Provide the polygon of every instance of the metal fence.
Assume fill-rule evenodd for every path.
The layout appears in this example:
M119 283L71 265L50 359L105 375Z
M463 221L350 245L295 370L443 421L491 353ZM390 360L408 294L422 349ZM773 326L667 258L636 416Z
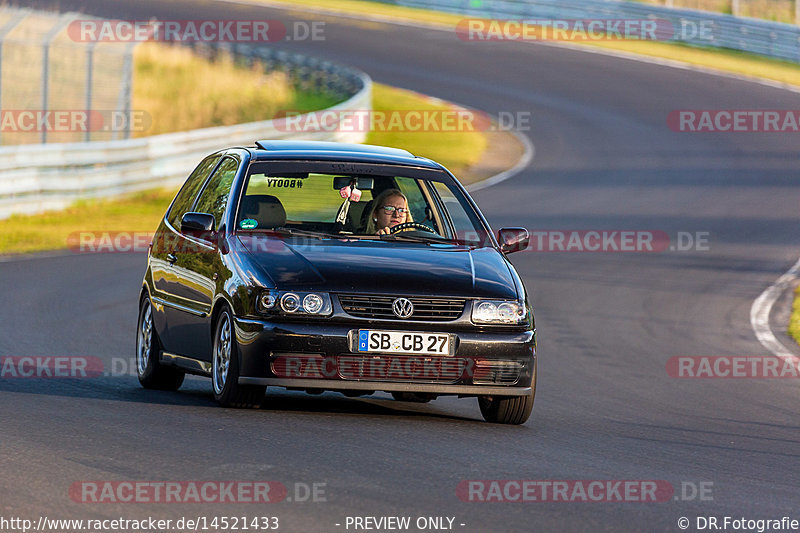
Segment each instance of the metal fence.
M4 123L0 125L3 144L0 148L0 220L15 214L28 214L66 207L79 198L112 196L145 189L180 184L203 156L225 146L250 146L257 139L287 139L296 138L358 143L365 140L366 132L329 131L293 133L271 120L130 139L130 129L62 131L34 123L34 131L16 131L12 126L26 125L30 120L19 118L22 113L43 116L47 111L72 110L113 112L128 116L131 107L132 61L134 43L80 43L64 32L72 21L90 18L76 14L56 15L24 9L0 8L0 106ZM343 102L328 109L346 112L371 110L371 79L363 72L326 61L273 48L239 44L196 43L192 45L196 53L212 58L222 53L232 53L236 61L251 64L256 61L267 71L285 71L294 87L328 94Z
M176 186L182 182L201 157L222 147L234 145L248 146L258 139L285 139L296 138L358 143L364 141L366 133L358 131L324 131L313 133L289 133L272 120L159 135L135 139L100 142L10 146L0 148L0 220L16 213L31 213L63 208L79 198L111 196L155 187ZM308 74L308 83L323 83L332 91L350 95L349 99L329 109L340 111L361 111L371 109L371 79L360 71L296 55L282 57L285 66L292 62Z
M125 113L130 109L133 44L124 43L78 42L69 36L69 25L79 18L88 18L74 13L58 14L19 8L0 7L0 108L3 112L0 127L0 144L9 145L54 142L73 142L122 138L130 135L125 129L104 131L100 128L76 128L53 126L54 112L61 112L61 116L79 111L89 118L96 114Z
M743 16L788 23L800 24L800 0L641 0L647 3L662 5L672 8L683 8L725 13L731 14L738 17Z
M514 19L647 19L668 21L673 31L670 41L705 47L719 47L748 52L800 63L800 27L788 24L687 9L677 9L634 2L605 0L383 0L387 3L405 6L432 9L479 18Z

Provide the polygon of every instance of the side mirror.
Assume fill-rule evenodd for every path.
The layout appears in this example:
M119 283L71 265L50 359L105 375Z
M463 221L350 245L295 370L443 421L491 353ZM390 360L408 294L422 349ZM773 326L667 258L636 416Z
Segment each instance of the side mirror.
M211 240L214 232L215 224L215 219L213 215L205 213L188 212L184 214L181 221L181 233L198 238L206 240Z
M498 233L498 240L500 244L502 252L507 254L526 249L529 245L529 232L524 228L501 228Z

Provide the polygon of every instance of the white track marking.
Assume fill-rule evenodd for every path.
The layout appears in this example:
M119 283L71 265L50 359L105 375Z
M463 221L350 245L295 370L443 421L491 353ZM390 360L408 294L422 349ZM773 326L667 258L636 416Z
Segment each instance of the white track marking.
M800 363L800 359L787 349L774 335L769 324L769 316L774 303L800 274L800 259L791 268L763 292L753 303L750 314L751 327L760 343L776 356L784 360L795 364Z
M512 177L528 166L535 156L535 148L532 142L527 136L515 130L509 131L523 144L524 152L519 161L511 168L476 183L467 186L466 189L471 193L481 190L501 182Z

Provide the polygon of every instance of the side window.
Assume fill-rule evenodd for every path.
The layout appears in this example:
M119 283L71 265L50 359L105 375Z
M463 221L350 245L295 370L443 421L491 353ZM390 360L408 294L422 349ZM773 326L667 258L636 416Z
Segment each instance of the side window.
M197 212L213 214L218 229L219 225L226 208L232 184L238 168L238 162L231 158L225 158L210 179L200 196L196 205L193 210Z
M201 162L188 178L176 197L168 214L167 220L174 228L179 230L181 220L184 214L189 211L195 200L197 193L221 156L210 156Z
M448 186L440 182L431 182L438 193L444 208L447 212L453 224L456 234L451 236L459 240L468 241L475 241L483 238L483 232L478 232L479 223L474 214L470 215L456 195L452 192Z

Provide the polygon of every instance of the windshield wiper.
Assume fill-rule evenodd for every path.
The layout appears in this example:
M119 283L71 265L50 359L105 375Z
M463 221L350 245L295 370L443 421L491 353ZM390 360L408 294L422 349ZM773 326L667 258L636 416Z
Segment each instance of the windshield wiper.
M347 237L346 236L328 233L320 231L305 230L284 226L266 229L266 231L273 231L278 233L282 233L294 236L304 236L322 239L327 238L335 238L339 239Z
M455 244L453 241L444 237L424 234L410 235L403 232L394 234L382 235L379 236L381 240L405 240L413 242L436 243Z

